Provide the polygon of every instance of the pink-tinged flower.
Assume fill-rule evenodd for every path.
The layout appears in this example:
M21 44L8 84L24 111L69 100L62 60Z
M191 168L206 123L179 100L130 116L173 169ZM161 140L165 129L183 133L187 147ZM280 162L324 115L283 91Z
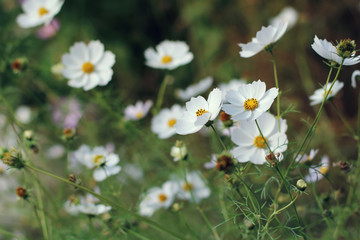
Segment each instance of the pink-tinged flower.
M141 101L139 101L134 105L130 105L126 107L124 111L126 121L127 120L137 120L141 119L145 117L149 111L153 103L151 100L147 100L145 103Z
M76 128L79 121L82 116L82 111L80 103L74 98L63 98L58 101L54 103L52 116L54 123L60 126L65 129L65 128L69 128L72 129Z
M56 35L56 34L59 30L61 25L60 24L59 20L58 20L54 18L49 24L43 26L37 30L37 36L41 39L45 40L51 38Z

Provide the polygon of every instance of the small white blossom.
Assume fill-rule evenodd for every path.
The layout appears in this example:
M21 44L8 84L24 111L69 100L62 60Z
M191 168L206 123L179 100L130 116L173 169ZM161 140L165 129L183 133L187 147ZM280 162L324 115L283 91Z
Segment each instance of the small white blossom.
M298 15L297 10L292 7L288 6L284 8L283 9L275 18L270 19L270 24L273 25L277 25L281 23L281 22L285 22L289 25L288 26L287 30L291 29L296 23L298 19Z
M177 89L176 92L177 97L183 101L187 101L188 100L192 97L194 97L203 93L208 90L211 86L213 82L213 78L212 77L208 77L201 80L201 81L195 84L191 85L187 88L185 90Z
M161 110L158 115L154 116L151 122L151 128L152 132L156 133L160 139L165 139L170 137L175 134L176 130L174 126L178 120L179 119L180 119L184 111L184 109L178 105L173 105L170 109L166 108Z
M322 103L323 100L325 95L329 90L331 85L332 85L332 82L328 83L325 91L325 86L322 88L315 90L314 94L309 97L310 101L311 101L310 104L311 106L316 105ZM344 84L343 82L336 81L333 86L326 100L335 97L336 94L343 88Z
M240 56L244 58L248 58L253 56L255 55L267 47L271 44L272 44L279 40L284 34L287 28L287 23L285 22L280 22L279 24L275 25L271 25L267 27L262 26L261 30L256 33L256 38L253 38L251 42L244 44L240 43L239 45L242 49L240 52Z
M319 150L317 148L316 150L312 149L311 148L309 155L305 154L304 153L302 157L301 155L303 154L299 154L296 159L296 161L301 163L308 162L312 161L315 157L317 154Z
M189 63L193 58L193 54L189 50L189 46L185 42L177 41L173 41L165 40L156 46L156 50L149 48L145 50L146 65L153 68L162 69L167 69L172 70L182 65Z
M20 123L26 124L30 122L31 120L31 111L30 107L25 106L21 106L17 108L15 112L15 116Z
M305 181L309 183L317 182L317 181L321 180L324 176L329 170L330 162L329 157L326 155L325 154L322 158L320 163L319 166L312 165L309 169L309 175L305 176Z
M191 172L186 175L187 179L187 185L184 179L177 179L177 183L179 184L179 190L177 196L181 199L189 200L192 201L192 198L190 192L191 191L196 202L199 203L201 200L209 197L211 193L210 189L202 178L200 173L196 171L192 171L194 172Z
M226 94L225 98L230 104L223 104L223 109L227 114L231 115L233 120L248 120L248 121L257 119L259 117L270 108L274 100L278 94L278 88L272 88L266 91L266 84L258 80L250 84L242 85L236 90L231 90Z
M153 103L151 100L147 100L145 103L140 101L139 101L134 105L130 105L126 107L124 111L126 121L127 120L137 120L141 119L145 117L149 111Z
M179 147L180 146L172 146L170 154L173 158L174 161L179 161L184 158L186 157L187 153L187 149L185 144L181 144L183 145Z

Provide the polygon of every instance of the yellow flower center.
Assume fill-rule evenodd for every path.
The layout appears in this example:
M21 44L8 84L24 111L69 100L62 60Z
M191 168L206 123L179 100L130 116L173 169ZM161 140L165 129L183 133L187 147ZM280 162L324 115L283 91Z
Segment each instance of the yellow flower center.
M166 55L162 57L161 61L163 64L167 64L171 62L172 61L172 57L168 55Z
M196 112L196 116L200 116L204 114L205 113L209 112L203 109L198 109Z
M248 99L244 102L244 106L245 110L250 111L251 111L257 108L258 107L258 103L257 99L253 98L249 99Z
M136 116L137 119L141 119L144 115L143 112L137 112L135 116Z
M164 194L159 194L158 196L159 202L165 202L167 200L167 196Z
M82 67L83 72L87 74L89 74L94 71L94 66L93 64L89 62L85 62Z
M176 121L176 119L172 119L174 118L170 119L168 122L168 126L170 127L173 127L175 125Z
M102 155L95 155L95 157L93 159L94 163L98 166L99 166L105 163L105 157Z
M187 185L186 182L183 186L183 189L186 191L193 190L194 187L192 183L188 183Z
M329 168L328 166L323 166L319 168L318 171L322 174L324 175L325 174L328 172Z
M46 8L42 7L40 8L39 8L38 12L39 16L42 16L48 13L49 12Z
M267 138L264 139L262 136L257 136L254 141L255 148L256 147L262 149L264 149L266 146Z

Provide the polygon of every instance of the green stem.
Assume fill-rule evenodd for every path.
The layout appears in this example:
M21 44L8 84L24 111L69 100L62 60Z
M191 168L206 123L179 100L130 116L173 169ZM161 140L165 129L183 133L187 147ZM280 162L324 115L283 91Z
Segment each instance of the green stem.
M156 103L155 108L154 107L152 112L155 116L159 111L161 107L165 93L166 87L169 82L170 78L170 75L166 74L162 82L159 90L157 99Z
M11 237L11 239L22 239L26 240L26 238L21 236L16 235L8 231L1 228L0 229L0 233L5 236Z
M331 101L331 103L335 111L338 115L341 120L344 124L345 126L352 135L353 138L356 139L357 139L357 136L355 132L351 126L349 125L344 116L339 110L334 102L335 101Z
M126 213L148 224L153 228L159 231L161 231L168 234L177 239L184 239L181 235L173 232L160 225L159 224L139 215L132 212L126 209L120 205L113 201L99 194L98 194L87 188L78 184L68 181L68 180L41 169L38 168L32 165L26 164L26 168L30 169L37 172L51 177L68 184L78 188L86 192L91 194L100 200Z
M221 138L218 134L216 130L213 125L212 123L210 126L213 130L215 134L216 137L220 143L224 150L225 151L227 151L227 149L224 143L221 139Z
M221 240L221 239L216 230L211 224L209 220L206 216L203 211L200 207L196 201L191 188L189 187L188 188L189 192L192 200L203 219L209 228L212 232L214 236L217 240ZM183 172L183 175L186 186L189 186L189 183L188 183L186 175L186 171L183 157L181 157L181 164Z
M329 229L333 228L332 227L329 221L325 215L324 217L324 210L322 206L321 202L318 196L317 195L315 185L315 183L313 183L312 186L312 190L317 204L321 212L321 214L324 218Z
M274 73L275 85L279 92L277 96L277 116L279 128L279 133L280 131L280 115L281 117L280 108L280 90L278 80L277 72L277 68L276 61L274 55L272 51L270 51L272 57L273 67Z

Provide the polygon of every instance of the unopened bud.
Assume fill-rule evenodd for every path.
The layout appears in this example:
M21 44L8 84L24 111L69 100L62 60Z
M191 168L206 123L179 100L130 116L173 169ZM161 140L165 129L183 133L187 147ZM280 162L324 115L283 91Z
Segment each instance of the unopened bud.
M337 54L341 57L345 58L349 58L353 56L354 55L356 51L355 52L356 45L354 40L348 39L343 39L345 40L341 40L339 44L338 44L336 48L337 52Z
M24 138L27 140L32 140L34 137L34 132L31 130L25 130L23 134Z
M63 136L65 139L66 140L72 140L74 137L76 133L76 130L75 129L67 128L63 130Z
M3 163L11 167L17 168L19 169L24 167L24 163L22 157L22 152L14 148L11 149L11 150L5 153L4 154L2 158Z
M179 212L177 211L181 210L182 206L178 203L174 203L172 206L172 210L175 212Z
M228 114L223 111L222 111L219 116L219 118L222 122L225 127L229 128L229 127L233 126L233 121L231 119L231 115Z
M178 139L175 144L171 149L170 155L174 158L174 161L185 160L187 157L187 149L185 145L182 141L178 141Z
M296 184L296 187L301 191L305 191L306 187L307 189L307 184L303 179L299 179Z

